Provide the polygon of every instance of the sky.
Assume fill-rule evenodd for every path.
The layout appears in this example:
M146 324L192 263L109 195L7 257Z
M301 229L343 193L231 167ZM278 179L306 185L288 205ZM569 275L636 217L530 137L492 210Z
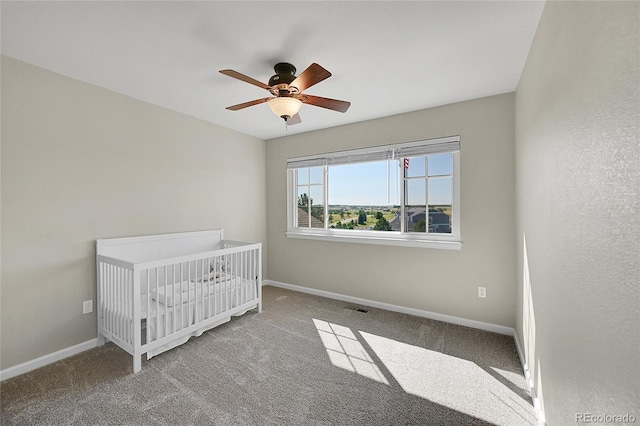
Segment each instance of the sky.
M399 205L399 178L401 171L396 160L333 166L329 166L328 187L328 205ZM429 155L428 168L429 172L428 187L425 178L408 180L408 205L425 205L428 190L429 204L435 205L446 204L451 204L452 196L451 192L452 182L451 177L430 177L441 175L450 175L452 171L452 154ZM426 165L425 157L415 157L409 159L408 177L424 176ZM311 197L316 205L322 199L321 187L311 187ZM312 181L321 181L322 167L311 169Z

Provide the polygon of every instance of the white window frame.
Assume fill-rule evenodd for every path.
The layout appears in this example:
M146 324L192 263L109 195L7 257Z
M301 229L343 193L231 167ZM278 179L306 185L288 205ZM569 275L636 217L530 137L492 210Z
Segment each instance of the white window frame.
M318 240L357 243L391 245L398 246L460 250L462 246L460 227L460 136L447 137L397 144L293 158L287 160L287 237ZM402 231L345 230L328 228L328 167L335 164L344 164L427 155L451 152L453 162L452 183L452 232L448 234L404 232L405 187L403 174L401 178L401 192L400 196L401 206ZM324 229L314 228L297 228L297 199L296 170L302 168L323 166L324 201Z

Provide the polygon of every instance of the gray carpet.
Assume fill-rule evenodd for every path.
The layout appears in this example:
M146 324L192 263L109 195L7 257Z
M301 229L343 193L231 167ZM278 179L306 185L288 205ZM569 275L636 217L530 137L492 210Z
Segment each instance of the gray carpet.
M372 308L367 313L357 312L353 304L271 287L264 287L264 313L250 312L142 364L142 372L132 375L132 357L111 343L0 383L1 419L2 425L77 424L116 424L281 425L402 425L464 425L469 424L536 425L536 419L512 337Z

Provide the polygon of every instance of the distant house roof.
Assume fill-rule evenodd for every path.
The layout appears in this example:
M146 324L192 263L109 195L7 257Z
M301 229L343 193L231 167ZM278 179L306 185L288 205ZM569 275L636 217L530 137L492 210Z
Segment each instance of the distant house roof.
M309 213L300 208L298 208L298 227L309 228ZM311 215L311 228L324 228L324 223L320 220Z

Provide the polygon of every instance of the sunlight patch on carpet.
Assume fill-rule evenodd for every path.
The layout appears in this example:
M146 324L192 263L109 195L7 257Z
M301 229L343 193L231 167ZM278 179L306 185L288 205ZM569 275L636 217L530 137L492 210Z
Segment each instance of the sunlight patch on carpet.
M349 328L317 319L313 319L314 323L331 362L335 366L385 384L389 385L389 383L373 360L354 334Z
M474 362L400 342L380 336L360 331L361 335L391 375L406 392L496 424L504 424L505 409L511 411L511 415L522 419L523 423L535 423L535 419L518 395ZM505 371L499 372L508 379L512 379Z

